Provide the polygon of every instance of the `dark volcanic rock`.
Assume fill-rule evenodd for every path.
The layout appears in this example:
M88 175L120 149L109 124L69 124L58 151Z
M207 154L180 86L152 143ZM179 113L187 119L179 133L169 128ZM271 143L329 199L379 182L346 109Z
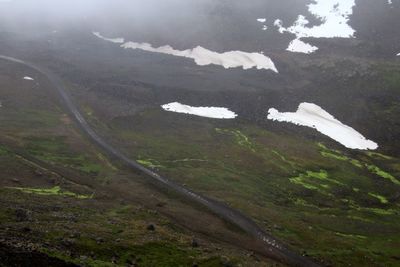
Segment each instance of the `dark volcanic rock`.
M154 224L150 224L145 228L150 231L155 231L155 225Z

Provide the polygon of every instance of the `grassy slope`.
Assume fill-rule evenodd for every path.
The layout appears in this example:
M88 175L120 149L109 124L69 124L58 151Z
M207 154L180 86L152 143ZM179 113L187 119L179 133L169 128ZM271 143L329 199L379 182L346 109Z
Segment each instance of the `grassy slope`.
M400 160L377 153L355 152L344 150L330 149L326 145L293 136L273 133L243 121L218 121L178 114L166 113L160 110L147 110L135 116L115 119L110 127L112 131L124 145L126 153L143 164L175 179L193 189L222 200L250 215L268 230L297 249L305 249L304 253L334 264L379 265L388 266L397 264L400 241L396 233L400 230L399 218L400 213L398 192L399 188Z
M193 233L178 226L166 217L153 210L143 207L155 201L161 207L168 204L167 208L191 219L192 214L180 212L185 209L156 191L126 179L135 175L125 175L79 133L70 119L62 111L52 97L46 82L37 77L38 84L21 81L18 74L22 77L28 71L6 66L1 70L0 87L3 104L0 111L0 209L0 239L4 242L41 251L54 256L86 266L122 266L136 262L142 266L191 266L194 262L201 266L222 266L227 263L248 266L270 266L269 262L260 262L255 258L225 245L208 241L200 235L196 237L200 244L200 248L191 248ZM145 228L151 223L155 225L155 231L150 231ZM216 225L216 235L220 226Z

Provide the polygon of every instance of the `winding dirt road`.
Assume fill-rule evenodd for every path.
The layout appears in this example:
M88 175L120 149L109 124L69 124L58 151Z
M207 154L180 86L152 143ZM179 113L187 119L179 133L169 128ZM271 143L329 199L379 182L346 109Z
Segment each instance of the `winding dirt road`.
M174 182L167 178L160 175L130 159L124 155L105 141L93 130L75 105L65 89L62 81L58 76L47 70L36 65L16 58L0 55L0 59L26 66L38 72L43 75L52 83L63 102L63 103L70 114L89 138L110 155L118 159L131 168L144 174L149 178L171 189L190 200L206 207L215 214L227 221L239 227L252 236L263 243L265 248L264 254L267 256L291 266L302 266L307 267L320 266L307 258L298 255L287 248L280 242L270 235L265 232L253 221L238 211L225 205L222 203L208 198L192 191Z

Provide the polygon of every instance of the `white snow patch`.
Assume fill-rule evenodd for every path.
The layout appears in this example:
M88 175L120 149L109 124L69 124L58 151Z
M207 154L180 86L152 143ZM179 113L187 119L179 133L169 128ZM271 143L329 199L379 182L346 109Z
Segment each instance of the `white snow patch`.
M262 31L263 29L264 31L268 29L268 26L267 25L263 25Z
M348 126L343 124L316 104L308 103L301 103L296 112L280 112L273 108L269 109L267 118L276 121L293 123L297 125L311 127L335 140L348 148L365 150L369 149L373 150L378 148L377 143L367 139L354 129Z
M309 54L314 52L319 49L318 48L318 47L310 45L310 44L304 42L299 39L293 39L286 50L291 52L295 52Z
M173 56L189 58L193 59L197 65L203 66L213 64L222 66L225 68L231 68L242 67L244 70L253 68L271 70L277 73L279 72L270 58L258 53L249 53L241 51L231 51L222 53L218 53L199 46L192 49L182 50L177 50L168 45L159 47L153 47L150 43L123 42L123 38L110 39L101 35L97 32L93 32L94 35L104 40L116 43L122 43L121 47L127 49L138 49L150 52L173 55Z
M400 53L399 53L395 56L400 56Z
M390 6L392 4L392 0L389 0L387 1Z
M266 18L258 18L257 21L261 23L265 23L266 22Z
M124 38L107 38L103 36L98 32L93 32L93 34L97 37L106 41L107 41L120 44L124 43Z
M33 81L34 79L28 76L23 77L24 81L25 80Z
M173 103L166 104L161 106L164 110L173 112L189 114L204 117L219 119L233 119L237 117L237 116L238 115L226 108L220 107L194 107L187 105L182 104L177 102L173 102Z
M348 26L349 17L352 13L355 5L355 0L314 0L314 3L308 5L308 9L311 14L322 21L322 24L312 27L308 27L309 22L304 15L299 15L297 19L293 25L287 28L283 27L281 20L275 20L274 25L278 27L278 31L281 33L287 32L295 34L297 39L308 37L321 38L332 38L336 37L345 38L349 38L354 37L355 30L349 25Z

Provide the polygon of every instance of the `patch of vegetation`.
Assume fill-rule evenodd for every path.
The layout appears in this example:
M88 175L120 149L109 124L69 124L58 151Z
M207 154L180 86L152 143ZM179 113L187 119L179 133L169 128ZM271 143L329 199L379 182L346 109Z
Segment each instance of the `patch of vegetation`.
M89 160L86 155L77 155L71 151L69 147L66 143L66 137L62 136L56 136L54 137L31 137L26 139L27 141L26 148L29 153L41 160L52 163L57 163L62 165L66 167L71 167L86 173L91 174L97 174L102 170L102 166Z
M328 175L327 171L323 170L321 170L318 172L308 171L304 174L300 174L299 176L295 177L289 179L292 183L300 185L308 189L314 190L318 190L322 193L332 195L320 189L329 189L330 185L329 184L341 185L343 186L344 184L334 179L329 178ZM322 181L321 182L317 182L314 180L317 180ZM322 182L326 182L324 183L320 183Z
M9 154L9 152L5 147L0 145L0 156L5 156Z
M324 146L323 144L319 143L318 146L322 149L320 152L322 156L342 161L346 161L359 168L363 168L365 167L371 172L381 177L389 180L393 183L397 185L400 185L400 181L395 178L394 176L389 173L384 171L377 166L372 164L367 163L363 163L356 159L350 158L340 153L339 151L335 150L331 150ZM382 157L386 159L394 159L392 158L378 153L370 152L366 152L371 156L378 156Z
M222 134L228 134L233 135L237 144L250 150L254 152L255 152L255 148L254 144L249 140L251 139L239 130L223 129L219 128L215 128L216 132Z
M369 164L366 164L368 170L385 179L387 179L391 181L393 183L397 185L400 185L400 181L398 180L393 176L389 173L386 172L382 170L377 166Z
M136 160L138 163L146 167L151 168L161 168L165 167L158 162L158 161L150 159L140 159Z
M350 163L354 166L359 168L363 168L363 164L359 161L355 159L350 158L344 155L339 151L337 150L333 150L329 149L324 145L322 143L318 143L318 147L322 150L320 152L322 156L329 158L336 159L334 160L346 161Z
M32 188L12 187L8 187L9 189L18 190L24 193L34 194L46 196L66 196L75 198L80 199L89 199L93 198L93 195L90 195L78 194L68 191L67 191L60 188L62 187L56 186L52 188Z
M368 193L369 195L373 197L378 199L382 204L387 204L389 202L386 197L385 197L381 195L372 193Z
M365 239L367 239L367 237L362 235L346 234L338 232L334 233L339 236L345 237L348 238Z
M376 158L381 158L386 160L390 160L394 159L393 157L389 156L379 153L375 152L367 151L366 153L369 157Z

